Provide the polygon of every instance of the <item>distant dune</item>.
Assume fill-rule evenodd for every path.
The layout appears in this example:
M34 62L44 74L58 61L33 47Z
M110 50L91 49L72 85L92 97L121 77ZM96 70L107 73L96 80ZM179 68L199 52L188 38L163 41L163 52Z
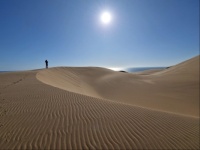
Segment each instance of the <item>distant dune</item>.
M47 69L31 71L3 73L0 74L0 149L199 149L199 143L199 56L191 59L164 70L147 71L142 73L128 73L118 72L103 68L93 67L59 67Z

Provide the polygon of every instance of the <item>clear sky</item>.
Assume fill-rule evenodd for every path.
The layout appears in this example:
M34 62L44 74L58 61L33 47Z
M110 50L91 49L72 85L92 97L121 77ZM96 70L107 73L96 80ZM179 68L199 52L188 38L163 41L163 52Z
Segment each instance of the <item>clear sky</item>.
M44 61L48 59L49 63L49 67L62 66L93 66L119 68L124 67L143 67L166 66L173 65L190 58L199 55L199 0L0 0L0 70L25 70L43 68L45 65ZM108 24L104 24L101 20L101 14L105 11L109 12L111 16L111 20Z

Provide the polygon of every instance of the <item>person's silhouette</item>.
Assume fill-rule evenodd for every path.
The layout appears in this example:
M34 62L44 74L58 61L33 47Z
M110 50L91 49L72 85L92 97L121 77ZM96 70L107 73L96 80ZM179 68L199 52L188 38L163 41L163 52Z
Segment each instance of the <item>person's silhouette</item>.
M48 67L48 62L49 61L45 60L46 66L47 69Z

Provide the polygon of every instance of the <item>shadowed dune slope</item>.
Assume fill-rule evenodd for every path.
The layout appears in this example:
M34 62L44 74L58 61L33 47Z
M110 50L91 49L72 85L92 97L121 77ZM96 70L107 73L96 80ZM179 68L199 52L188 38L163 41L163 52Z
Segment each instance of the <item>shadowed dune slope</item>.
M123 103L144 107L161 111L166 111L168 112L197 117L199 114L199 56L198 56L191 59L167 69L159 71L153 72L149 71L144 74L138 74L124 73L112 71L108 69L102 68L87 67L79 68L61 67L48 69L37 72L37 78L44 83L56 87L69 91L81 94L98 98L107 99L118 102Z
M132 84L137 85L143 85L143 78L131 75L125 77L121 74L104 69L98 68L56 68L43 71L33 71L9 73L4 73L0 74L0 149L80 149L199 149L199 120L198 118L157 111L115 102L100 98L96 98L91 96L101 97L102 91L97 91L104 87L91 88L96 84L114 86L113 80L121 79L120 84L125 83L124 78L133 79ZM43 83L36 79L36 73L38 78L49 78L49 82L53 82L50 84L56 84L54 80L66 80L67 89L63 90ZM59 74L65 72L57 79L51 72ZM92 96L83 95L85 94L91 92ZM59 86L63 82L57 81ZM75 91L73 92L67 91L69 89ZM133 101L137 98L133 97ZM82 87L87 88L83 90ZM150 84L145 82L145 84Z

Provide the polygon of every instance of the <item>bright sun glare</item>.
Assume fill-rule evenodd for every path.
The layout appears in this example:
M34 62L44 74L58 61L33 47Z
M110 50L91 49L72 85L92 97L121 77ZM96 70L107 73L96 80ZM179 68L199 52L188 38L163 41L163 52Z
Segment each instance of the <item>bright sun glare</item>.
M109 24L111 22L112 18L111 14L108 12L104 12L102 13L100 18L102 23L105 24Z

